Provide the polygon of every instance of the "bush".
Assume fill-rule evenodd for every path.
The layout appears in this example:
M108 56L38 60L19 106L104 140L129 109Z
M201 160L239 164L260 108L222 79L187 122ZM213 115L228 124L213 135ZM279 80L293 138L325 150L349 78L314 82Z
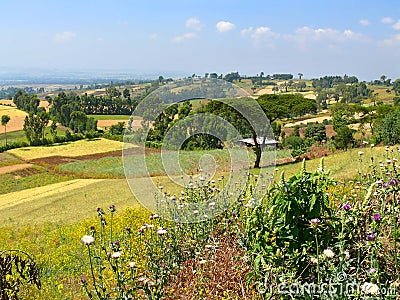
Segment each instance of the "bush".
M25 142L11 142L6 145L2 146L0 146L0 153L4 152L8 150L19 148L25 147L29 146L29 144Z
M324 124L317 124L309 126L308 126L305 131L305 138L309 138L312 139L317 142L322 142L324 139L326 142L327 138L326 133L326 129Z
M341 149L347 150L348 148L352 148L355 142L353 135L355 132L355 130L353 130L346 126L342 126L344 127L340 127L337 131L337 135L333 137L334 143L336 148Z
M285 138L284 142L284 146L292 149L296 149L300 148L304 146L304 143L302 138L298 136L294 136L292 135L286 138Z
M301 171L297 174L286 180L283 173L280 182L271 189L260 206L255 207L249 214L245 229L245 233L248 252L254 263L254 270L251 276L259 283L267 282L273 284L275 280L292 282L292 279L306 279L313 275L315 271L310 268L309 257L319 257L321 249L326 249L332 242L333 227L328 223L332 218L332 212L331 205L328 200L327 190L333 183L324 170L322 163L320 169L312 173L306 172L304 162ZM320 230L315 230L318 225ZM324 225L317 223L324 222Z
M387 145L394 145L400 143L400 110L395 110L387 115L385 119L383 121L383 127L382 136L383 142Z

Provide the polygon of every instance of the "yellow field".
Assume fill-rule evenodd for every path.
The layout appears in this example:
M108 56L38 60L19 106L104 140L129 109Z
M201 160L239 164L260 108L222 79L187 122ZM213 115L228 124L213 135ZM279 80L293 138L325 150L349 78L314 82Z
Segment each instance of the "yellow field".
M17 109L17 108L4 105L0 105L0 115L9 115L11 118L21 116L26 116L27 114L27 113Z
M72 223L93 216L97 207L107 208L109 205L114 204L120 209L127 207L138 207L137 203L124 179L78 179L65 182L53 184L3 195L0 195L0 226L15 224L29 224L53 222Z
M121 142L99 138L100 139L88 140L82 140L74 142L67 143L54 145L37 147L29 147L9 150L8 152L24 160L30 160L39 158L55 156L76 157L100 153L103 153L122 150L123 143ZM130 147L134 147L133 145Z
M3 104L15 106L15 105L13 101L14 100L9 100L3 99L1 100L0 101L0 105Z
M16 108L0 104L0 118L2 114L3 115L9 115L11 119L7 125L7 132L16 131L22 130L25 118L28 114ZM0 123L0 132L2 133L4 132L4 128ZM12 101L10 100L3 100L6 101Z

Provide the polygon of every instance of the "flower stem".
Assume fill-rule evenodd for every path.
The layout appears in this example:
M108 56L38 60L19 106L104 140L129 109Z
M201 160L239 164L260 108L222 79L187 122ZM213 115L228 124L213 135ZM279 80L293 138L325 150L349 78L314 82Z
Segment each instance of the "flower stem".
M101 300L101 295L97 287L96 280L94 273L93 266L92 258L91 256L90 245L87 245L88 249L90 265L91 272L93 281L93 285L95 289L97 295Z

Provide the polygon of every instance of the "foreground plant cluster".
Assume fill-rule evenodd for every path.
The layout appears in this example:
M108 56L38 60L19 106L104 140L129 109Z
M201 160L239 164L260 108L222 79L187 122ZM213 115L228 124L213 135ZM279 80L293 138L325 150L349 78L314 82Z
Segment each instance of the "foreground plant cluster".
M176 223L163 220L157 215L150 215L149 222L138 228L127 228L122 232L113 232L112 224L115 208L111 206L107 215L102 209L98 209L99 225L92 228L81 240L87 249L91 271L81 282L90 299L134 299L138 298L157 299L219 299L282 298L311 299L316 298L337 299L375 297L394 298L398 297L399 273L399 259L398 240L400 236L399 223L399 181L400 167L397 159L399 150L387 148L386 161L373 162L373 157L367 171L357 180L347 184L331 179L323 164L314 172L306 172L305 163L299 173L286 180L283 173L279 182L274 183L260 203L253 198L251 186L237 204L214 219L196 223ZM178 284L183 274L191 278L196 291ZM220 273L214 268L224 256L229 256L229 251L237 255L229 257L228 264L220 266L225 272ZM231 290L225 288L231 275L227 270L240 277ZM205 188L199 188L197 192L200 199ZM363 165L363 153L359 152L359 162ZM221 277L214 278L211 271L217 273ZM175 197L167 194L167 200ZM259 176L253 176L253 183ZM193 201L193 187L190 196Z
M369 298L396 299L399 294L399 209L400 151L394 147L386 150L385 159L376 162L372 150L370 156L360 151L354 159L358 175L353 181L345 182L332 179L322 162L317 170L308 172L304 163L299 173L286 179L284 174L274 180L265 175L265 169L256 175L248 175L249 184L234 204L216 217L193 223L167 221L156 214L146 216L143 210L131 209L117 211L115 206L97 209L97 217L71 227L70 231L61 230L46 236L63 248L50 258L51 253L36 256L41 273L35 273L35 280L40 280L39 290L23 284L32 282L29 277L18 279L20 266L8 264L9 256L3 262L8 274L3 280L3 285L9 287L16 283L15 288L6 290L8 299L17 299L20 293L23 299L163 299L363 299ZM219 206L211 198L224 185L224 180L201 180L188 185L179 196L168 192L165 187L159 187L163 194L162 201L172 207L185 207L187 202L205 202L204 211L195 212L200 216ZM49 290L55 279L54 270L43 262L48 261L62 272L60 282L56 287L59 293ZM255 187L263 179L271 185L261 185L263 192L257 191ZM28 253L40 253L41 249L27 248ZM57 240L57 235L66 241Z

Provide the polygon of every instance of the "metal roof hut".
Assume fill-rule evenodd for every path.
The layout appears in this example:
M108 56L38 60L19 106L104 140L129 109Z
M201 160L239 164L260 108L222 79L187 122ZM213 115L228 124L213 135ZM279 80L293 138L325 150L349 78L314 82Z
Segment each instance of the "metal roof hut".
M265 137L257 137L257 142L261 147L263 151L266 147L272 147L270 146L276 147L278 143L276 140L269 138ZM236 144L239 145L250 147L255 146L254 139L252 138L246 138L244 139L243 139L236 141Z

